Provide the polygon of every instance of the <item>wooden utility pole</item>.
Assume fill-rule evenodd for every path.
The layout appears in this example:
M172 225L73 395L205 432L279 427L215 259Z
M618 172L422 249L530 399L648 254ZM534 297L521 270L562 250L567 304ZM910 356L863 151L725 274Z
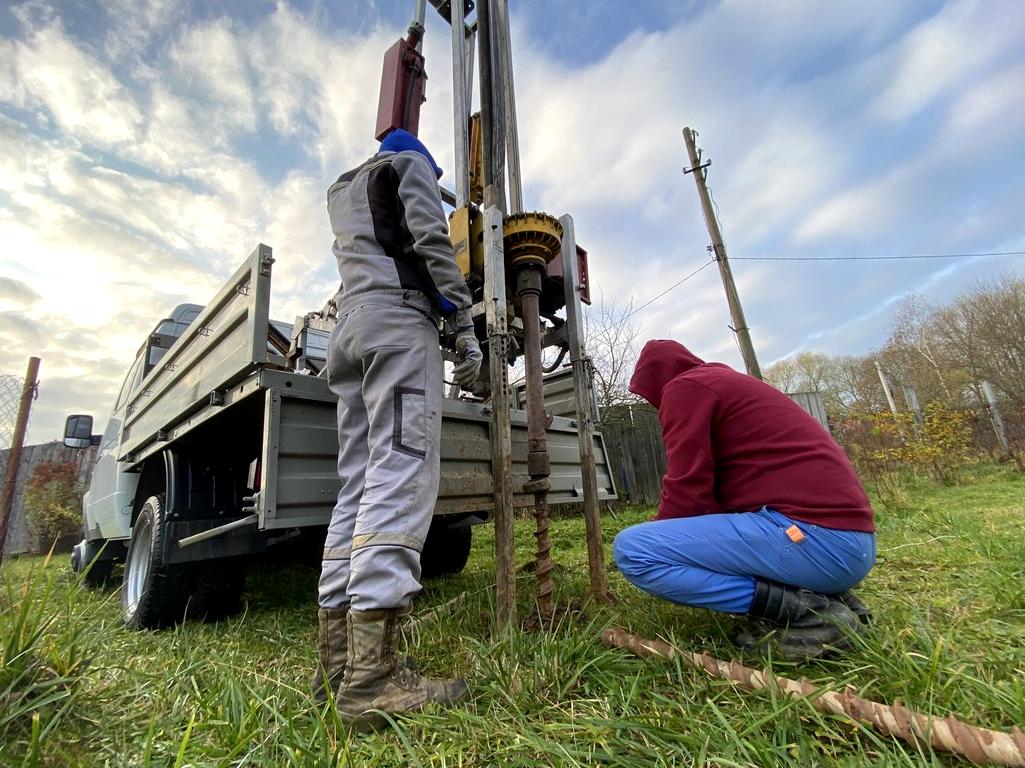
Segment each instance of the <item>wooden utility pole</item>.
M729 264L726 251L707 187L706 170L711 161L700 164L700 154L696 147L695 140L696 134L691 128L684 128L683 133L691 166L683 171L687 173L693 173L707 228L712 241L712 246L725 290L733 325L732 329L736 334L748 375L762 380L762 376L736 287Z
M36 357L30 357L18 409L12 442L9 452L3 485L0 491L0 563L2 563L15 492L23 445L33 399L37 390L37 382L40 359Z

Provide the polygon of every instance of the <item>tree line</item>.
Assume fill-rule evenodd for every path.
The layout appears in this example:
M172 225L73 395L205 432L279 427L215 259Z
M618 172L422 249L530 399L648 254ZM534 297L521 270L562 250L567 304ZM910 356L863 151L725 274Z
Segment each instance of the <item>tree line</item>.
M1025 408L1025 277L1006 275L978 285L946 304L936 305L912 294L897 306L888 338L880 348L863 355L829 355L809 350L775 362L764 371L765 380L784 392L819 391L831 420L883 411L888 408L876 363L884 370L900 410L910 409L911 390L920 404L934 403L948 409L979 408L986 404L982 383L990 381L998 399L1007 403L1012 410Z
M977 408L986 404L981 382L990 381L999 399L1019 408L1025 408L1025 277L1008 275L980 284L948 303L937 306L913 294L897 304L888 338L880 348L861 355L832 355L808 350L777 361L763 370L766 381L785 393L819 391L831 420L888 410L876 363L883 369L901 410L908 410L906 387L911 389L922 406L932 402L949 409ZM639 336L631 305L619 306L602 298L585 312L586 345L593 364L595 395L600 410L637 401L626 388L643 340Z

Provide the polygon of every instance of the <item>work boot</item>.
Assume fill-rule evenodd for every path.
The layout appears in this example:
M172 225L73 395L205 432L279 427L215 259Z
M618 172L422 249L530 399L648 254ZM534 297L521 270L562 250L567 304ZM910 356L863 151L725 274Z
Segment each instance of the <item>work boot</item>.
M863 628L859 617L843 601L831 596L774 582L755 579L755 594L748 616L754 620L750 629L735 636L734 642L744 649L767 651L770 645L775 644L778 658L790 661L805 661L823 656L830 652L850 648L850 635L858 632Z
M349 611L349 605L338 608L319 608L318 613L319 626L318 639L319 659L311 687L315 701L322 703L327 700L326 681L336 698L342 683L347 659L348 635L346 618Z
M862 625L867 626L872 625L873 617L870 611L863 601L855 594L853 590L846 590L845 592L829 595L845 604L858 618Z
M418 711L431 701L445 706L463 699L469 693L464 679L444 680L424 677L406 662L397 660L396 648L400 643L400 623L409 613L409 609L383 609L371 611L350 610L348 617L348 658L346 678L336 701L339 717L352 729L358 731L374 730L386 724L385 713L393 715Z

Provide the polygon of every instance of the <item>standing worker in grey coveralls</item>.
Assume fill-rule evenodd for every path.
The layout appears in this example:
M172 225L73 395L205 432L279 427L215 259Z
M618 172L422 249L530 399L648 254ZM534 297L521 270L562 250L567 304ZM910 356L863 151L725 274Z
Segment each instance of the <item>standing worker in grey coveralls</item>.
M319 669L313 685L318 698L325 699L328 686L335 692L340 717L356 729L379 727L385 720L378 712L400 713L417 710L430 701L449 704L466 695L465 681L426 679L397 657L400 621L409 614L412 596L420 590L420 552L429 529L439 487L443 368L438 328L442 316L455 320L457 360L453 375L456 383L468 388L478 376L483 357L472 327L470 294L455 260L437 181L442 172L422 142L398 128L386 136L377 155L342 176L328 190L327 201L342 286L336 299L339 319L329 342L327 365L330 389L338 396L338 469L341 485L326 538L319 589Z

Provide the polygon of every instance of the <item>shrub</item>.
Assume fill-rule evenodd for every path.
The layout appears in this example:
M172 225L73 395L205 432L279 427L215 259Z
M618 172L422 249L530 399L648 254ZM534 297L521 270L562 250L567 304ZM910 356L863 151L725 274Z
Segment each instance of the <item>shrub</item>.
M866 484L874 493L881 507L890 511L896 511L906 506L908 499L904 479L905 474L926 475L943 485L954 485L962 481L964 468L972 459L972 434L968 416L965 412L947 410L937 403L930 403L925 407L922 425L917 424L910 413L893 414L886 412L845 419L838 425L837 438L845 448Z
M74 462L43 462L38 465L26 482L24 503L28 525L38 549L47 550L59 536L77 531L81 521L81 498L78 487L77 468Z
M874 495L880 507L889 512L898 512L907 507L908 499L904 476L905 465L902 454L902 435L911 431L910 415L906 420L888 412L884 413L848 417L840 422L835 430L837 439L845 449L866 486Z
M972 460L972 433L967 414L963 412L947 410L937 403L930 403L925 407L923 423L917 434L913 447L915 461L928 467L929 472L935 480L945 485L955 485L962 481L964 468Z

